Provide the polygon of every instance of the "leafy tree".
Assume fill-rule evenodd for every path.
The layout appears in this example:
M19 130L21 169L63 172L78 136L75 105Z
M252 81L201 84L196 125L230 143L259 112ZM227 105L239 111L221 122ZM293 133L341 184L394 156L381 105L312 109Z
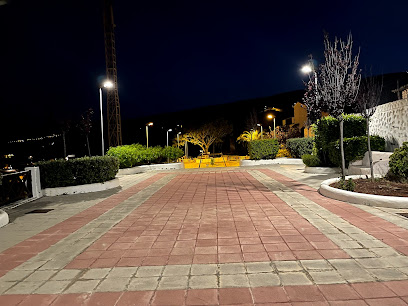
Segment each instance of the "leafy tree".
M318 95L331 115L338 118L340 125L340 147L342 163L342 178L345 178L345 165L343 139L343 114L346 106L353 105L356 99L360 85L361 75L358 69L359 59L359 53L353 57L352 52L352 48L353 42L351 33L347 36L347 41L343 41L335 38L334 43L330 42L328 34L325 34L324 43L325 49L324 54L325 58L325 62L319 67L317 87Z
M246 143L251 141L254 140L262 139L262 137L261 133L257 130L252 130L248 131L244 131L237 139L238 142L241 142Z
M374 114L377 107L379 103L383 85L384 84L377 81L371 76L366 78L362 80L360 89L356 101L356 110L366 119L367 139L367 144L369 156L369 160L371 176L371 180L374 181L374 174L372 156L371 146L370 139L370 132L369 127L370 119Z
M90 146L89 141L89 136L92 126L92 116L94 112L93 113L92 107L85 112L85 113L81 115L81 118L79 123L79 127L81 131L86 137L88 151L88 155L91 156Z
M217 121L207 123L196 129L190 131L186 133L180 137L183 143L186 141L199 146L202 148L204 154L209 154L209 149L211 145L217 142L221 142L223 138L232 132L232 125L227 122L228 121L222 120L215 120Z

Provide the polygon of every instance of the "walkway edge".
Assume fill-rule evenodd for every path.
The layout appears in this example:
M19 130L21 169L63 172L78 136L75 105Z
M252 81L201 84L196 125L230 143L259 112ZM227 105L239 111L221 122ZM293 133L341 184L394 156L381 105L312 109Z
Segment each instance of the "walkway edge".
M54 196L71 194L75 194L93 192L102 191L115 188L120 186L120 182L118 178L101 183L97 183L80 185L63 187L47 188L43 189L44 196Z
M348 191L330 187L330 184L337 182L341 178L334 178L323 181L319 189L319 193L327 197L341 201L357 204L360 204L370 206L375 206L391 208L408 208L408 198L404 197L385 196L377 195L366 194ZM350 176L347 176L346 179L353 178L351 179L366 178L366 176L364 175L354 175Z

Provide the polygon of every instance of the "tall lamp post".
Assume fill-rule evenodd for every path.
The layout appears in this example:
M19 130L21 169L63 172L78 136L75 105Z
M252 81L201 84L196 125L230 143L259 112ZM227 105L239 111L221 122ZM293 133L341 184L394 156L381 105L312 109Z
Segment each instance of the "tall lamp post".
M312 71L314 75L315 91L317 90L318 82L317 77L317 73L315 68L314 67L312 55L310 55L309 63L305 65L301 68L301 72L309 75L309 81L310 79L310 74ZM308 136L309 137L310 135L310 123L309 118L307 118L308 132L307 130ZM318 97L316 93L316 105L318 105Z
M147 143L146 147L148 148L149 147L148 134L148 128L149 126L153 126L153 122L148 122L150 123L146 124L146 145Z
M274 133L274 138L276 138L276 121L275 119L276 117L270 114L268 114L267 117L269 120L273 119Z
M99 88L100 104L100 109L101 127L101 142L102 156L104 156L104 143L103 124L103 117L102 98L102 87ZM113 83L109 81L105 81L102 86L105 88L109 89L113 88Z
M263 138L263 129L262 125L258 123L257 126L260 126L261 138L262 140Z
M169 132L172 132L172 129L168 129L167 132L167 140L166 145L168 148L169 144Z
M179 149L179 136L181 133L182 132L178 132L177 135L177 146Z

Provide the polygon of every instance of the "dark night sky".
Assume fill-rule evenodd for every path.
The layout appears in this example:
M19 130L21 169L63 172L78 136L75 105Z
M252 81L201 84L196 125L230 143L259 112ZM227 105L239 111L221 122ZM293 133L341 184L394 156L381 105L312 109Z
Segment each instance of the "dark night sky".
M114 7L120 104L123 119L132 118L271 95L303 88L299 69L311 53L320 62L323 58L323 29L334 36L345 37L351 30L356 47L361 46L361 67L373 65L373 74L408 71L407 55L408 45L407 19L408 1L279 1L192 1L117 1ZM4 128L18 117L20 127L31 125L31 127L66 118L75 118L89 107L97 110L99 106L98 86L105 73L105 66L101 0L74 1L12 1L0 7L0 74L1 134L11 134L19 128ZM31 128L22 132L28 134L36 129Z

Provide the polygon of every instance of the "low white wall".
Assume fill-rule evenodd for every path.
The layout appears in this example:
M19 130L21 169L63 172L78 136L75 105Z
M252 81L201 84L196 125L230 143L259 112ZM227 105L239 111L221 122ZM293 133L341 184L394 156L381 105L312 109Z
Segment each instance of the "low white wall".
M118 175L127 175L141 173L149 171L173 170L184 169L184 164L182 163L170 163L166 164L159 164L145 165L133 167L131 168L119 169Z
M402 143L408 141L408 99L402 99L378 106L370 122L370 131L371 135L377 135L386 138L386 151L392 151L396 148L402 146Z
M8 224L9 223L9 219L8 215L5 211L0 209L0 228Z
M283 158L270 159L256 160L240 160L240 166L244 167L253 166L264 165L283 164L290 164L303 165L303 163L302 159L290 158L283 157Z
M102 183L98 183L81 185L62 187L51 188L47 188L43 189L43 192L44 196L54 196L70 194L74 194L94 192L106 190L118 187L120 186L119 178L115 178L115 179Z

